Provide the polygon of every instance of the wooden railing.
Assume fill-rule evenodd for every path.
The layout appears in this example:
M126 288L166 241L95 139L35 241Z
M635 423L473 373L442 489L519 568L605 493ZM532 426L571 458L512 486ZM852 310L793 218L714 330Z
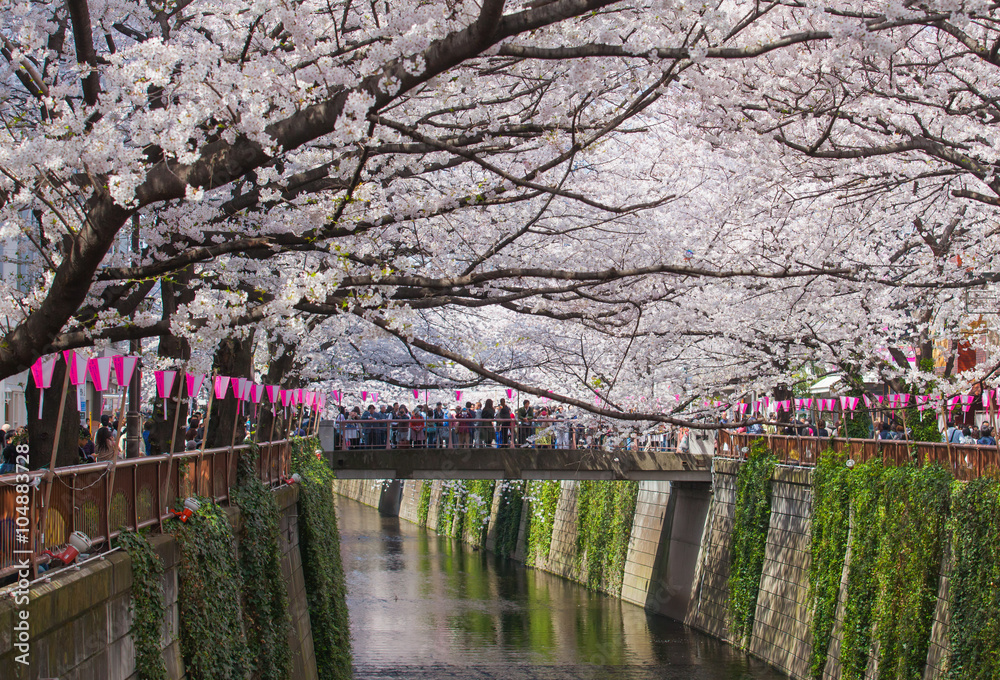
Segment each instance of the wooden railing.
M720 430L716 446L716 456L722 458L745 459L754 440L763 438L780 463L788 465L815 466L820 453L828 449L846 453L848 458L860 463L879 457L887 464L898 465L914 462L920 464L937 463L950 470L957 480L970 480L991 472L1000 471L1000 448L993 446L965 445L924 442L810 437L800 436L738 434Z
M0 580L20 571L24 560L29 560L32 578L47 560L44 551L65 544L73 531L81 531L90 538L95 547L103 546L105 550L123 528L136 530L152 526L162 527L176 501L194 495L208 497L220 503L228 502L230 487L235 483L238 460L251 446L243 446L120 460L115 463L94 463L60 468L47 480L45 470L0 475ZM283 440L260 444L256 466L258 476L265 485L275 486L290 475L290 443ZM43 507L50 484L48 508Z

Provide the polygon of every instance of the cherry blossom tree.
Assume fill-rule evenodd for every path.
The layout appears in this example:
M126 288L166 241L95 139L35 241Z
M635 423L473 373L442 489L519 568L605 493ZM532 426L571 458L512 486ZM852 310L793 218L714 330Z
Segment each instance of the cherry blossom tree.
M969 269L969 253L990 252L992 207L992 5L870 2L862 14L851 4L617 2L586 0L403 3L279 2L61 3L40 1L8 4L2 11L6 140L0 147L1 228L37 258L38 280L29 286L4 285L0 375L14 374L45 352L109 341L159 337L165 357L212 356L220 342L253 337L271 352L257 357L314 379L377 379L400 385L470 385L482 380L556 398L599 412L647 417L656 398L676 410L698 396L767 388L811 363L864 370L880 363L878 348L912 341L921 347L961 326L958 290L993 279ZM244 341L240 366L255 346Z

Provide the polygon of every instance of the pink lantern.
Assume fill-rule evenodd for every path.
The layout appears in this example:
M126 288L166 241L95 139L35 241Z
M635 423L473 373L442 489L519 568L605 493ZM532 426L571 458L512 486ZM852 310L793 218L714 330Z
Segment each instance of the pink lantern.
M511 388L507 388L506 391L506 395L508 399L511 399L513 395L513 391Z
M167 398L170 396L176 375L176 371L159 370L154 372L158 396L163 400L164 414L165 420L167 416Z
M293 394L293 390L280 390L280 396L283 407L287 409L291 403Z
M112 357L116 380L119 386L125 387L129 385L138 362L139 356L130 356L117 355Z
M58 353L47 358L39 357L31 367L31 373L36 387L39 391L39 399L38 418L41 420L44 397L44 390L50 388L53 378L55 365L58 358Z
M419 399L419 391L418 389L414 389L413 392L414 399Z
M462 392L460 390L456 390L455 393L456 401L461 401L461 396Z
M186 373L186 379L187 395L189 399L193 399L201 390L206 377L206 374L198 374Z
M70 372L70 383L75 386L85 384L87 375L88 359L81 354L72 350L65 350L63 353L64 359Z
M216 376L214 380L214 393L216 399L224 399L227 393L230 383L230 378L225 376Z
M251 390L250 394L251 400L255 403L260 403L264 393L264 385L253 383L251 386Z
M368 393L367 391L362 391L361 393L362 401L365 402L367 401Z
M111 357L97 357L89 360L88 365L88 371L95 388L97 391L102 392L107 389L110 385L112 362Z

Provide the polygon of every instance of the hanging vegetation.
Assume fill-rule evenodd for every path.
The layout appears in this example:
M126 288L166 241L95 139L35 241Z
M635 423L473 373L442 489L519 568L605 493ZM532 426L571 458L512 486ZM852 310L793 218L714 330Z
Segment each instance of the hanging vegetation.
M495 553L507 557L512 556L516 549L524 497L525 481L501 481L500 486L500 495L495 530Z
M161 631L166 615L165 599L162 585L163 563L144 536L126 529L119 534L118 541L128 554L131 562L132 572L131 603L132 623L131 634L135 653L136 675L144 680L166 680L167 672L160 645Z
M423 480L421 483L420 495L418 503L418 526L427 527L427 521L428 517L433 483L429 480Z
M241 606L242 577L235 553L235 542L229 521L222 509L209 499L200 499L201 507L186 523L174 522L174 533L180 548L179 574L180 642L187 677L191 680L243 680L249 674L252 664L243 627L243 614Z
M556 511L561 491L561 481L528 481L525 498L528 502L529 513L526 519L526 548L525 565L535 565L540 560L547 560L551 543Z
M930 633L937 596L944 533L947 525L950 493L950 474L938 465L913 466L887 467L884 477L883 510L879 534L880 540L876 569L879 591L875 612L875 632L878 642L880 676L884 678L922 679L926 662Z
M578 565L586 569L586 583L589 588L602 591L616 596L620 595L629 540L631 534L638 491L638 482L604 481L582 481L578 487L577 504L577 536L576 553Z
M811 534L811 562L809 571L810 605L812 613L812 650L810 660L810 676L818 680L822 679L833 628L849 532L850 496L848 482L850 470L846 465L846 455L829 450L820 455L813 476L813 496Z
M949 632L951 654L948 677L954 680L985 680L1000 677L1000 587L1000 503L1000 485L995 478L981 478L966 484L956 484L952 498L951 533L953 564L949 582L951 617Z
M299 515L300 547L313 639L313 644L319 676L325 680L348 680L352 677L349 624L346 600L346 587L340 552L340 542L332 486L335 476L329 468L315 457L314 452L318 447L318 439L293 439L292 468L303 478L299 488Z
M736 644L745 645L752 631L760 580L763 569L766 542L771 510L771 480L776 461L774 455L765 447L764 440L759 439L752 444L747 461L738 469L735 514L731 542L729 590L730 631Z
M273 493L262 484L255 471L256 445L250 452L240 457L237 472L237 486L230 491L233 502L241 511L239 560L242 574L245 626L246 636L255 677L261 680L282 680L288 677L291 669L291 652L288 639L290 627L286 586L281 569L281 553L279 543L279 510Z

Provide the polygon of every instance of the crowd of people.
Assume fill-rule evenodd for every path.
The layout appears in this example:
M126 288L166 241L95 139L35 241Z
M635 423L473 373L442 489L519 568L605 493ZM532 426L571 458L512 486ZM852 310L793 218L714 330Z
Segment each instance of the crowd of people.
M828 438L840 436L839 427L828 428L825 420L821 419L814 423L801 414L784 425L766 425L759 423L747 425L734 424L735 429L739 432L745 432L749 434L779 434L791 436ZM976 425L959 425L948 419L946 431L941 435L941 441L954 444L995 446L997 442L993 435L992 427L988 424ZM898 420L885 419L869 427L869 438L885 441L913 441L912 432L908 431L904 423Z
M569 416L561 406L535 408L528 399L514 410L502 397L496 404L492 399L449 407L440 402L409 407L399 403L349 407L339 405L335 432L336 446L340 448L476 448L507 447L568 448L573 429L571 422L576 416Z

